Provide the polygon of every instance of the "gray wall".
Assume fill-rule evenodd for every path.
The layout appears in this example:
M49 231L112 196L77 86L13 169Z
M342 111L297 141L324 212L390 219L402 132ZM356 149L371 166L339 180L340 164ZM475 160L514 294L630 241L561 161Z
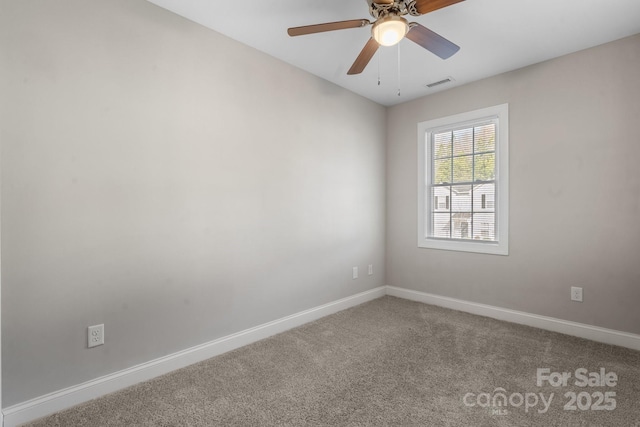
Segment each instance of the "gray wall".
M632 37L480 81L391 108L388 113L387 182L387 284L477 302L640 334L640 188L640 138L638 134L640 114L640 34ZM417 123L423 121L502 103L510 103L510 255L506 256L451 252L417 248ZM569 301L569 286L584 287L584 300L582 304Z
M172 14L142 0L2 1L0 19L0 136L2 143L2 356L4 407L384 284L385 170L385 108ZM86 350L86 326L105 323L106 345ZM377 274L352 280L350 267L358 265L363 271L372 262Z

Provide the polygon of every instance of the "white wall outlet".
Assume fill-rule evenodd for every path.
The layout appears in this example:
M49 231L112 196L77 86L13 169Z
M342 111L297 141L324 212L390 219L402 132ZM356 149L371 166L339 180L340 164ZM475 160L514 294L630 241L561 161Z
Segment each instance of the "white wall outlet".
M353 267L353 279L357 279L358 277L358 267Z
M373 264L369 264L368 267L368 275L373 275Z
M583 302L583 288L581 287L571 287L571 299L572 301Z
M90 348L104 344L104 324L97 325L88 327L88 348Z

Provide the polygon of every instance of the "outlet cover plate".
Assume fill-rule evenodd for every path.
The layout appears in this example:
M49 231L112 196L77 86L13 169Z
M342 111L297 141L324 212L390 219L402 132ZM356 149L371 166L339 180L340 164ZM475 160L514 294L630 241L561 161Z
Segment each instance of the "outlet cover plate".
M96 325L88 327L88 348L96 347L104 344L104 324L99 324L101 325Z
M583 288L579 287L571 287L571 299L572 301L583 302Z

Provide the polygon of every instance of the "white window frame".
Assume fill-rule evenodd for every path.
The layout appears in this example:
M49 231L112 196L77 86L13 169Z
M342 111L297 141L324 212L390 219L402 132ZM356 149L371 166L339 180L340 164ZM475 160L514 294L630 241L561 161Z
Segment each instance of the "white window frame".
M418 123L418 247L425 248L501 255L508 255L509 249L509 136L508 103ZM482 241L455 239L441 239L431 238L427 236L430 217L432 198L427 196L431 172L430 167L432 161L429 146L432 134L440 131L472 125L486 120L495 120L497 124L496 137L496 179L495 209L496 213L496 241Z

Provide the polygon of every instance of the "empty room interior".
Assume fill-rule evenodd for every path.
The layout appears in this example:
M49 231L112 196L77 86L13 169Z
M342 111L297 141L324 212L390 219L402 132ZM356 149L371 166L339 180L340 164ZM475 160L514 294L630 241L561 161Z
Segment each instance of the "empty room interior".
M2 426L259 425L640 426L640 371L640 3L636 1L383 0L244 2L188 0L0 0L1 401Z

